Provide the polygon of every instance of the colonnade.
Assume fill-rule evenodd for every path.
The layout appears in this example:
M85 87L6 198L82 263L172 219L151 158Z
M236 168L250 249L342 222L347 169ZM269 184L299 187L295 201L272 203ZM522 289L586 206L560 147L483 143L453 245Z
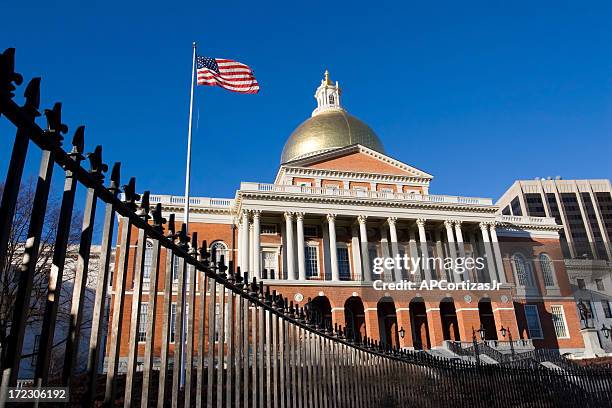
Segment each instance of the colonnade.
M414 221L415 228L409 228L409 241L406 248L410 251L409 257L426 259L430 257L426 230L426 226L430 226L430 231L434 236L436 257L445 253L442 245L446 246L446 256L454 259L466 256L463 225L470 224L473 228L475 223L466 223L459 220L430 220L419 218L415 220L405 218L401 221ZM283 268L285 279L303 281L307 280L304 228L305 212L283 212ZM241 212L239 231L239 254L238 263L242 270L252 271L252 276L261 278L261 210L245 210ZM353 218L351 229L351 236L353 276L358 280L367 282L382 278L373 274L369 248L368 231L368 218L365 214L356 217L342 216L343 220ZM506 282L501 253L494 222L479 222L489 281ZM336 225L337 215L329 212L323 219L324 252L329 257L321 263L330 267L325 272L331 277L331 281L341 281L338 262ZM401 254L398 238L397 217L389 217L385 219L377 218L372 221L370 226L380 228L380 245L382 257L395 257ZM399 281L410 277L403 276L405 271L395 268L384 272L384 278ZM422 271L418 271L421 279L430 280L434 277L427 261ZM460 274L448 273L446 277L455 283L464 279ZM471 243L475 242L475 236L471 227ZM446 239L444 244L442 234ZM439 228L442 221L443 228Z

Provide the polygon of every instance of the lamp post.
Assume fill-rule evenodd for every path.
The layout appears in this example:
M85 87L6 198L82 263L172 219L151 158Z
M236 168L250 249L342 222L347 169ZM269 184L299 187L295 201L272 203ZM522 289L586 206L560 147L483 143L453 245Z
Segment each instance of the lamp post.
M475 352L476 362L478 366L480 365L480 361L478 345L476 334L474 327L472 327L472 337L473 345Z
M482 323L478 331L480 336L480 338L483 342L484 341L486 340L485 335L486 335L486 331Z
M405 330L402 325L398 332L401 339L402 337L402 340L405 336L406 331Z
M512 335L510 330L502 326L501 327L500 331L503 337L505 338L508 333L510 344L510 346L512 358L513 360L515 356L515 352L513 344L513 340Z

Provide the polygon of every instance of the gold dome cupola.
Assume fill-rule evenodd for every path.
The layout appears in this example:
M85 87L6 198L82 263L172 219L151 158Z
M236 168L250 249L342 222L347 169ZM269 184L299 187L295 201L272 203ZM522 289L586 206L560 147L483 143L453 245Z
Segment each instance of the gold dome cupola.
M340 104L341 90L337 81L335 83L330 80L329 73L326 69L324 77L314 96L317 102L317 106L312 113L311 117L296 128L287 141L282 152L281 163L285 163L324 152L355 144L359 144L385 154L381 141L372 129L366 124L357 118L351 115Z

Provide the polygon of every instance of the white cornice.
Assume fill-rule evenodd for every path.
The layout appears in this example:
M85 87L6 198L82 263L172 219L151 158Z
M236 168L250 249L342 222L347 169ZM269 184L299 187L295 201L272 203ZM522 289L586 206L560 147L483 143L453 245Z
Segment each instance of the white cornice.
M371 173L350 171L322 169L303 167L295 167L294 166L281 168L280 175L300 176L309 177L330 178L334 178L369 181L393 183L408 183L414 185L428 186L431 180L432 179L404 175L400 175L381 173Z

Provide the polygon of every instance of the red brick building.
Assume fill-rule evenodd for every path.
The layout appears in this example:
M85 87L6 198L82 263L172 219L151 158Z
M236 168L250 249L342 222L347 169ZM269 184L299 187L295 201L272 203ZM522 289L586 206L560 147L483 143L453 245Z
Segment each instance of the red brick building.
M446 341L470 342L475 331L482 327L487 340L503 340L500 329L504 326L525 347L558 349L562 352L578 352L584 347L577 314L559 243L559 227L554 218L502 215L490 199L429 194L432 175L388 155L378 137L370 127L344 110L340 103L340 87L326 75L315 95L318 105L313 114L294 131L285 145L277 175L273 183L243 182L233 199L191 198L189 229L236 264L297 304L304 305L309 298L322 319L347 327L349 335L358 333L383 342L413 349L443 348ZM176 213L181 220L184 202L181 197L152 195L151 202L161 202L165 214ZM396 258L403 259L430 259L434 263L425 265L383 265L381 274L375 273L376 259ZM481 266L469 265L461 275L436 260L481 259ZM129 332L131 303L128 299L123 316L124 334ZM164 291L165 253L162 249L159 297ZM146 271L142 301L147 304L149 296ZM128 336L123 335L121 355L127 355ZM433 282L443 288L422 287L422 282ZM130 251L135 249L137 237L133 233ZM132 283L133 261L126 281ZM155 344L160 345L161 332L155 333ZM415 286L410 290L396 289L410 284ZM127 298L133 296L128 283Z

